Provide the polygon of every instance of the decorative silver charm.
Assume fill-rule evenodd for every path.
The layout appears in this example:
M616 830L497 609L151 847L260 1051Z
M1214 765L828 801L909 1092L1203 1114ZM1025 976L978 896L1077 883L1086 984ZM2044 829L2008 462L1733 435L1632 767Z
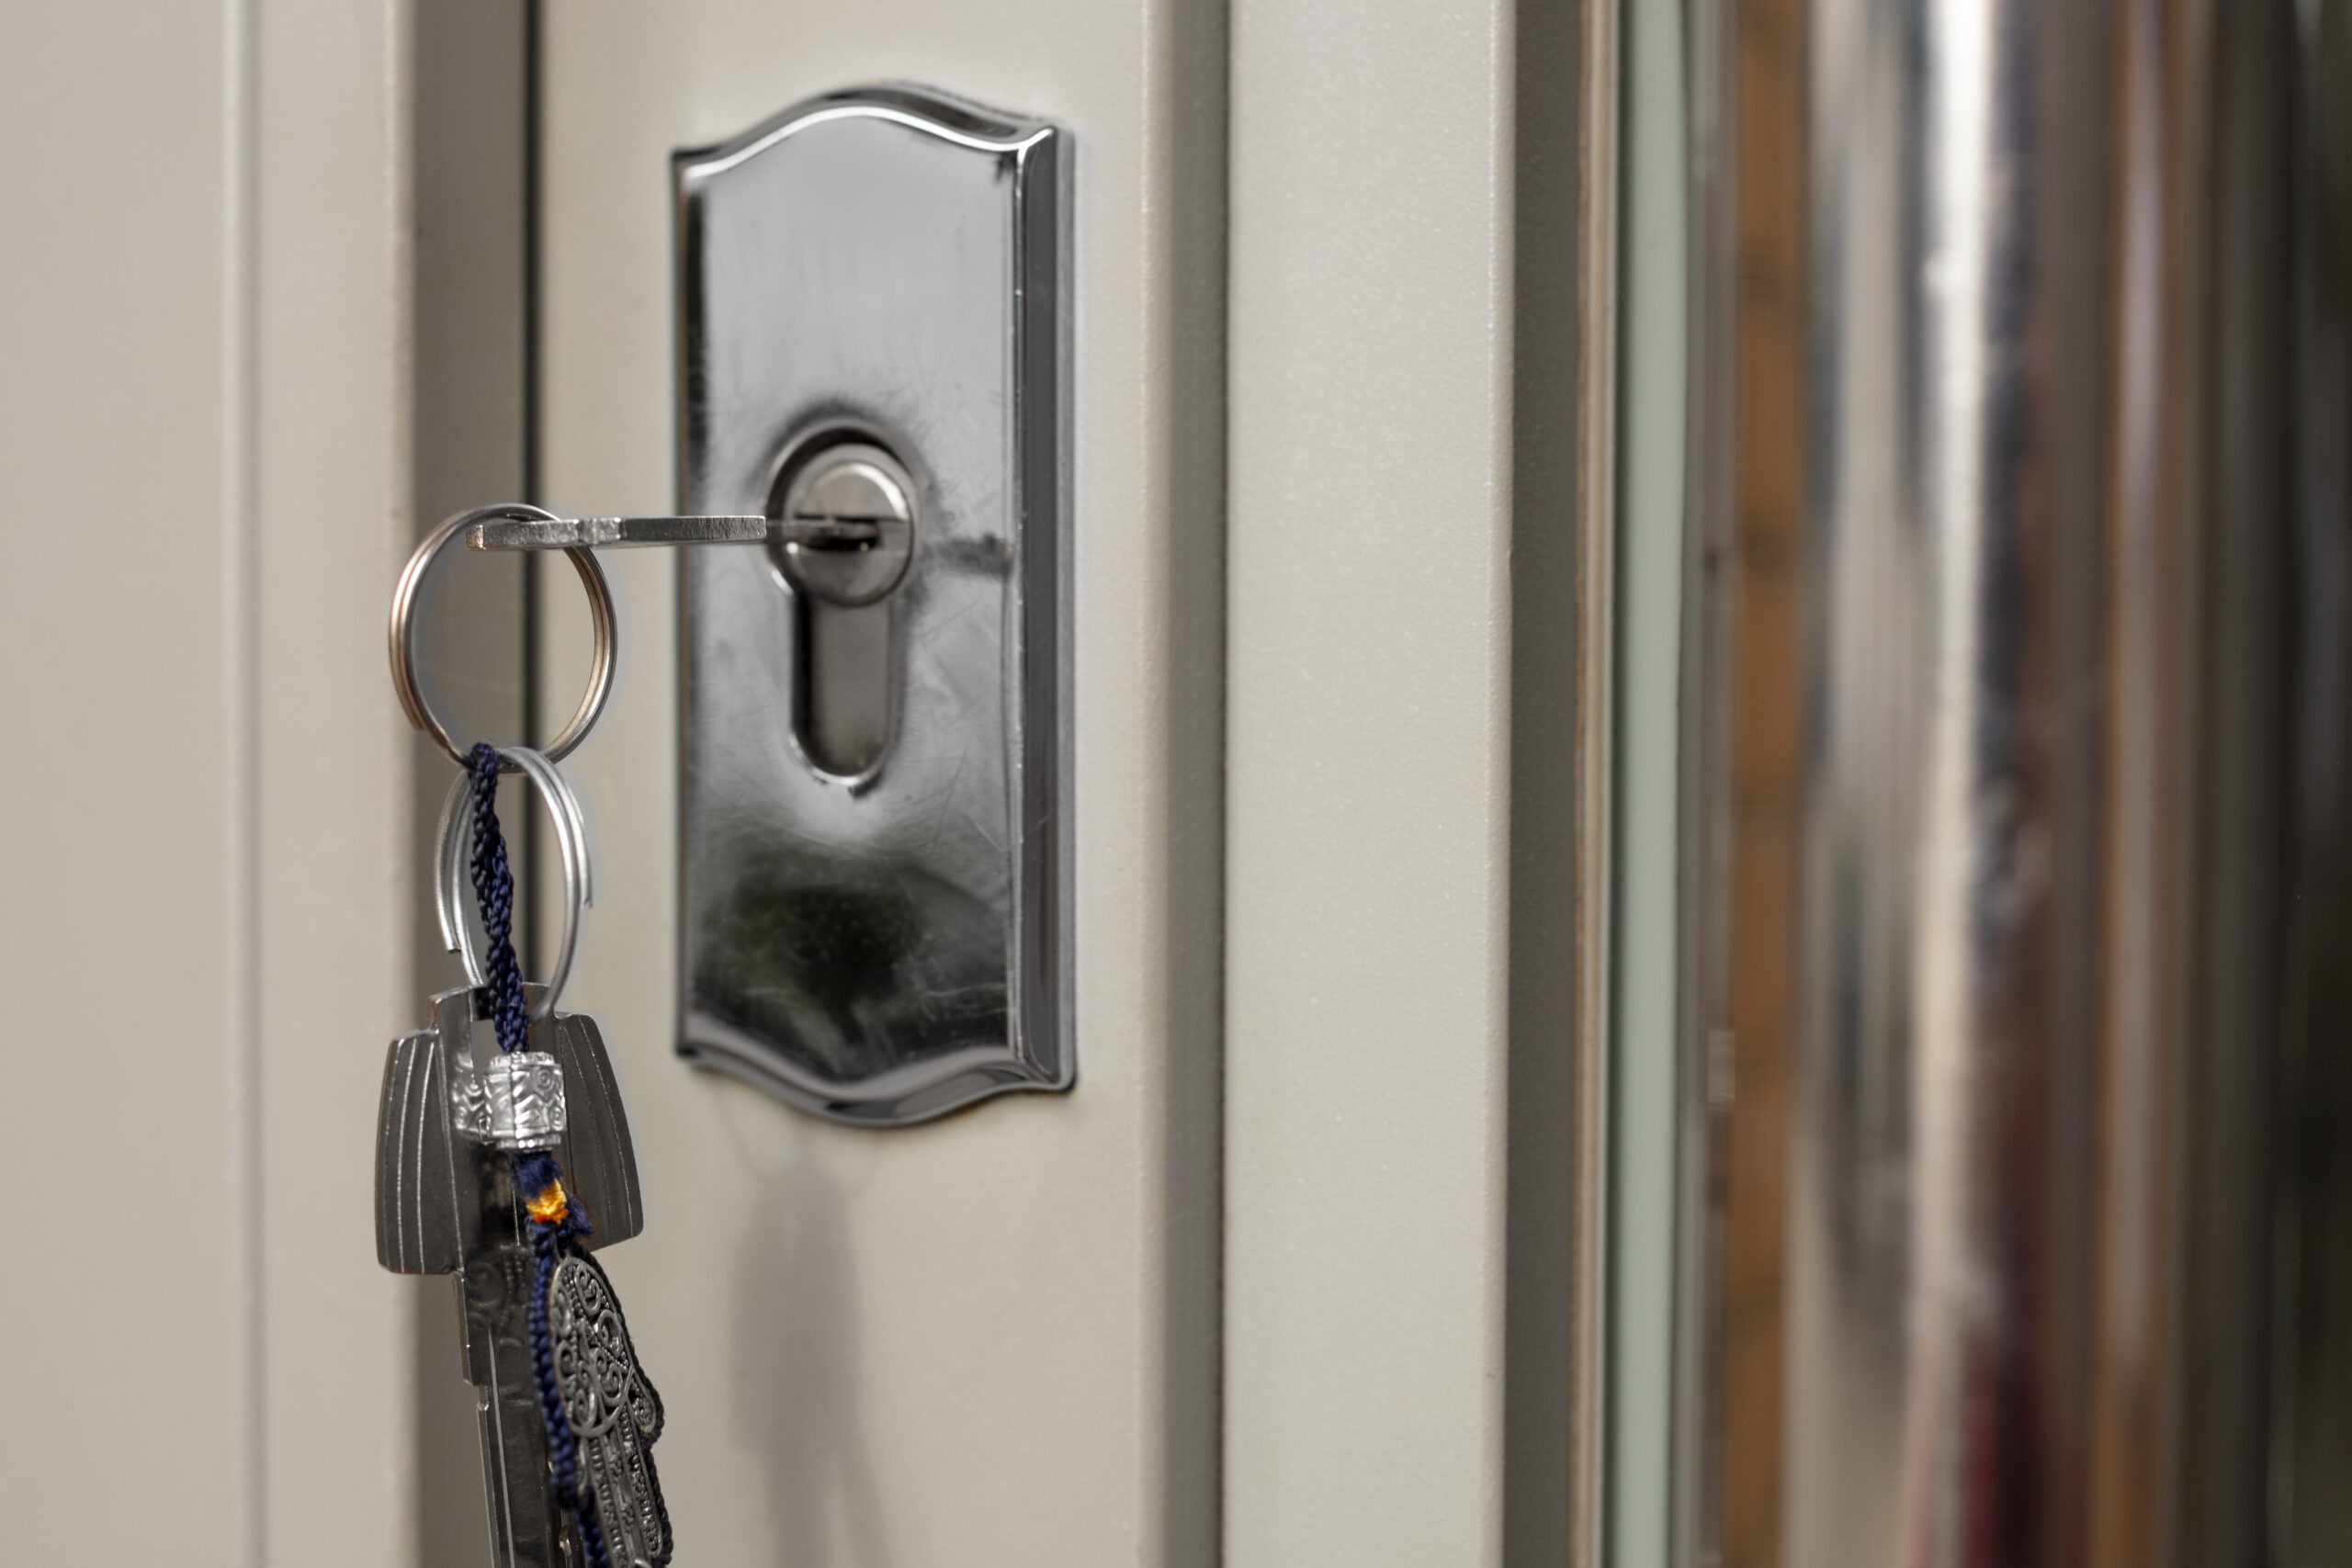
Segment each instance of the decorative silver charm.
M562 1069L554 1055L542 1052L519 1052L496 1056L482 1071L474 1072L470 1061L460 1064L453 1107L460 1131L467 1136L512 1153L559 1147L567 1127Z
M650 1450L661 1434L664 1416L658 1394L639 1368L617 1301L599 1266L583 1255L572 1255L557 1264L548 1305L558 1387L580 1454L579 1487L593 1499L612 1562L630 1568L664 1568L673 1554L671 1529Z

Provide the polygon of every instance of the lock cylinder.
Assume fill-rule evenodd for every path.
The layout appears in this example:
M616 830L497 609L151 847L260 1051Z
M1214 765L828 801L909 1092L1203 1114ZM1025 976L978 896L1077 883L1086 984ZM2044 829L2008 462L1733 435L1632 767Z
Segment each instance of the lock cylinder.
M855 785L870 779L880 767L895 732L900 676L899 592L913 556L917 488L907 468L882 444L861 431L806 443L781 466L769 500L768 515L791 521L791 535L768 546L771 562L797 602L793 733L803 758L820 773Z

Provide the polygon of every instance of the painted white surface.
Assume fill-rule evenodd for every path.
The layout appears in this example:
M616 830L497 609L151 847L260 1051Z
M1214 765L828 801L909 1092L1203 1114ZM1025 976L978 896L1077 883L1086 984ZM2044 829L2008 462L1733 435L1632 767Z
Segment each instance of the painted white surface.
M261 0L255 18L252 611L255 692L252 760L261 1148L265 1562L282 1565L411 1562L411 1337L402 1331L416 1292L376 1265L372 1232L374 1122L387 1043L422 1020L408 943L420 875L409 836L412 743L386 675L381 630L391 587L420 522L410 512L406 6L398 0Z
M9 1418L0 1450L0 1506L18 1561L102 1563L396 1562L407 1560L404 1296L373 1262L369 1157L383 1043L405 1019L404 748L381 667L380 612L405 535L397 6L250 0L210 6L122 1L9 8L0 21L0 189L13 220L0 276L0 501L7 552L0 581L0 811L13 826L0 904L0 980L12 998L0 1125Z
M1076 1568L1209 1560L1214 1517L1215 1138L1210 987L1176 981L1215 931L1185 912L1188 884L1216 877L1216 848L1181 826L1215 811L1214 756L1178 754L1170 712L1216 682L1206 660L1171 668L1171 650L1216 608L1186 555L1215 547L1215 515L1180 516L1170 497L1216 450L1182 434L1204 404L1182 400L1170 377L1183 340L1216 333L1194 277L1177 269L1186 164L1222 132L1222 105L1193 90L1224 55L1213 12L1170 0L877 0L853 7L726 0L568 0L547 8L545 496L569 510L661 511L673 500L670 152L720 140L820 89L910 78L1067 123L1077 133L1076 575L1079 1088L1067 1097L1008 1096L924 1128L879 1134L829 1125L674 1058L674 562L657 552L614 552L606 565L633 613L632 671L603 729L573 760L601 823L607 876L571 998L602 1016L630 1091L650 1209L644 1235L605 1255L669 1419L658 1453L684 1562ZM562 573L548 573L548 711L568 710L584 663L584 619ZM1211 1247L1204 1267L1170 1269L1170 1235L1191 1228Z
M1239 1568L1495 1563L1500 1559L1509 616L1512 6L1492 0L1365 7L1335 0L1236 0L1233 49L1229 524L1227 1561Z

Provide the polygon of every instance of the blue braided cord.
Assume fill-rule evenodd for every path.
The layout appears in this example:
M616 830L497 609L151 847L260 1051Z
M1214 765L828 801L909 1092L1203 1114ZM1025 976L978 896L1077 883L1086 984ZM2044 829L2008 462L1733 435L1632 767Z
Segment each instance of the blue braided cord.
M493 1021L503 1053L526 1049L528 1019L519 963L513 945L514 885L495 805L500 762L496 749L485 742L475 744L468 757L471 782L472 844L469 868L487 937L486 976Z
M557 1499L566 1510L577 1511L577 1442L561 1403L554 1364L548 1303L552 1276L561 1258L554 1225L533 1225L532 1242L537 1263L528 1317L533 1357L544 1421L549 1440L550 1464Z
M564 1172L561 1164L550 1151L537 1151L516 1156L514 1179L516 1190L526 1198L545 1190L550 1184L563 1179ZM568 1239L582 1239L594 1235L593 1224L578 1193L567 1190L567 1217L560 1224ZM533 1220L534 1226L542 1223Z
M576 1517L590 1568L610 1568L610 1556L601 1526L601 1517L594 1495L582 1498Z
M517 1155L514 1163L514 1185L517 1192L527 1198L544 1190L550 1182L560 1179L563 1173L560 1164L549 1151L538 1150Z
M594 1228L577 1197L567 1193L565 1218L554 1221L530 1220L528 1228L537 1265L527 1313L534 1367L557 1502L576 1520L589 1568L612 1568L594 1499L579 1493L578 1443L565 1411L554 1363L549 1303L553 1273L563 1254L578 1249ZM514 886L495 804L500 761L493 747L479 742L469 754L473 836L470 873L488 941L486 987L502 1051L512 1052L527 1048L528 1015L518 962L512 942ZM563 1179L562 1166L549 1151L534 1151L514 1159L513 1176L516 1192L527 1199Z
M551 1476L558 1503L573 1517L580 1529L588 1568L611 1568L593 1496L582 1495L579 1485L578 1442L564 1408L554 1363L549 1303L553 1274L562 1256L576 1246L576 1228L569 1219L561 1222L534 1222L530 1228L537 1266L527 1314L535 1371L549 1447Z

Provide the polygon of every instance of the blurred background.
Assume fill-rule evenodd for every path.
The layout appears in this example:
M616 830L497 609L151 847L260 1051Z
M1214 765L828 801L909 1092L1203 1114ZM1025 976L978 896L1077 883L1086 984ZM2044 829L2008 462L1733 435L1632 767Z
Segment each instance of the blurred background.
M1692 369L1683 656L1680 1305L1674 1481L1683 1550L1728 1563L2321 1563L2352 1551L2352 1292L2346 966L2352 406L2346 378L2352 16L2338 5L1953 5L1756 0L1690 8Z

